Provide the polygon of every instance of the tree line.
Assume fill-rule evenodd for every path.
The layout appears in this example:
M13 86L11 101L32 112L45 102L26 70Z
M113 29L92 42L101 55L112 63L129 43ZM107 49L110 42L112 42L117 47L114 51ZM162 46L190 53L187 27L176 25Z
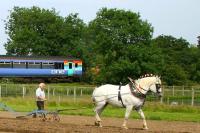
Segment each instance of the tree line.
M200 83L200 49L183 38L176 38L170 35L161 35L155 38L152 37L154 27L146 20L142 20L139 13L113 8L114 9L103 8L98 11L95 18L86 24L77 14L70 14L65 17L60 16L58 12L54 9L44 9L34 6L30 8L15 7L11 10L5 27L7 33L9 37L7 42L4 45L8 55L25 56L61 56L79 58L83 60L84 74L81 81L98 84L107 83L119 84L119 82L126 83L128 82L127 76L131 77L135 79L144 74L151 73L161 75L163 82L168 85L191 85Z

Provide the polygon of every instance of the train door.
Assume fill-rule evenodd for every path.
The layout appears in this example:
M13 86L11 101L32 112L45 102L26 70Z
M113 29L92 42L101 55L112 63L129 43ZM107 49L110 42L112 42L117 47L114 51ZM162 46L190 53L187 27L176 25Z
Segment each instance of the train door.
M82 61L80 60L75 60L73 61L74 65L74 75L76 75L81 76L82 74Z
M74 67L73 62L68 61L64 61L64 70L68 71L67 72L67 76L73 76L74 72Z

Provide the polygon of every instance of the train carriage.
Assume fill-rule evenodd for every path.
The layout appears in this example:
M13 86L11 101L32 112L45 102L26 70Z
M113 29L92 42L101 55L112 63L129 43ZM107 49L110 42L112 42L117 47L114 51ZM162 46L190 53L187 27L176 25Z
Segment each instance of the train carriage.
M61 57L26 57L6 56L0 56L0 77L60 77L77 76L81 76L82 74L82 60L78 59L69 58Z

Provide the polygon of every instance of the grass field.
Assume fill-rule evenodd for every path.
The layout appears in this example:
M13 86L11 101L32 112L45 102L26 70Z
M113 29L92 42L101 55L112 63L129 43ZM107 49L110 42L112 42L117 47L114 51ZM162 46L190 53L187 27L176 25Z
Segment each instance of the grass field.
M154 102L149 102L147 101L144 106L143 108L145 115L147 119L156 120L178 121L185 121L200 122L200 107L190 106L177 105L171 106L173 105L167 105ZM62 100L58 102L57 98L47 101L45 108L52 111L57 109L72 108L77 108L77 110L70 110L63 112L61 112L61 114L72 115L82 115L93 116L94 114L93 110L94 106L91 101L89 97L84 97L86 98L76 99L76 102L74 102L73 98L69 98L63 99ZM30 97L25 97L24 99L20 97L14 97L16 98L9 97L5 97L7 98L1 98L0 102L1 102L14 109L15 111L20 112L30 112L36 109L35 101L34 98ZM110 106L108 106L104 111L102 115L106 117L116 117L123 118L124 116L125 109L123 108L118 108ZM139 115L134 110L129 118L139 119ZM84 106L84 109L80 109L83 108Z

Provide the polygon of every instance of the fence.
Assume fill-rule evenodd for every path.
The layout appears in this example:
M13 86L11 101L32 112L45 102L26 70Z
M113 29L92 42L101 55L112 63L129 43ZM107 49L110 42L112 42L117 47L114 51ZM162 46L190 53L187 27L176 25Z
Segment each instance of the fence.
M179 105L184 105L199 106L200 104L200 87L198 86L163 86L163 98L159 99L152 93L150 93L147 97L147 101L158 101L162 103L168 104ZM48 87L47 85L46 95L47 99L51 99L53 97L57 98L59 102L62 98L70 98L74 100L75 103L77 99L88 97L91 97L93 90L96 87L88 87L68 86L55 86L49 85ZM35 91L38 86L36 85L29 85L9 84L0 84L0 98L5 97L20 97L24 98L28 96L29 97L35 97Z
M91 97L92 92L95 87L86 87L68 86L54 86L48 85L46 91L46 97L48 100L53 98L55 99L56 97L58 101L59 101L64 98L70 98L74 99L74 102L76 102L77 98L84 98L85 96L89 96ZM5 97L20 97L24 98L27 97L31 97L35 98L35 92L38 87L38 85L28 85L10 84L0 84L0 98Z
M161 100L161 102L168 103L166 104L171 104L188 105L193 105L191 106L198 105L196 106L200 105L200 86L163 86L164 89L163 94L164 92L164 96Z

